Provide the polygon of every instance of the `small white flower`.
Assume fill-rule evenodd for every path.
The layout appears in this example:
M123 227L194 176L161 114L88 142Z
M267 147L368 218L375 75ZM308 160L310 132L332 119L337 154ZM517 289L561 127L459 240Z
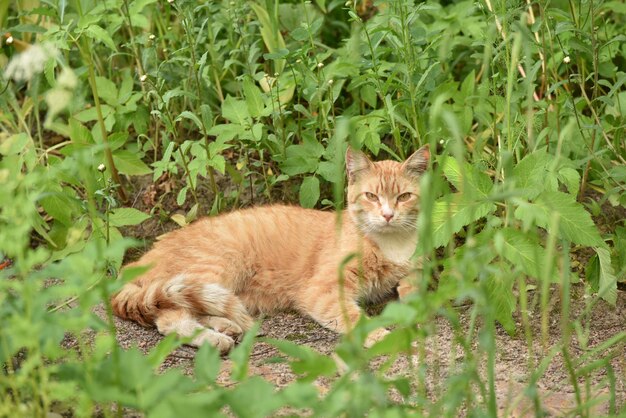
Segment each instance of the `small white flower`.
M570 63L571 59L569 55L568 55L563 58L563 62L567 64Z
M140 80L142 83L146 81L147 79L147 75L145 74L140 76Z
M149 39L152 40L152 41L156 39L156 36L154 34L150 34L152 35L149 35Z
M444 144L444 140L442 139L438 142L442 145Z
M298 62L298 64L302 62L302 60L301 59L297 59L296 62L297 64Z
M328 79L328 84L332 86L334 82L333 78L332 80L331 78L329 81Z
M324 64L321 62L317 64L317 67L321 69L322 68L324 67Z
M7 37L6 42L7 46L8 45L12 44L14 39L12 38L14 37L11 36Z
M102 164L98 165L97 169L99 172L103 172L107 169L106 168L105 164L101 163Z
M58 50L52 45L47 43L33 45L21 53L14 56L7 66L4 72L4 77L8 79L12 79L16 81L30 81L33 76L42 72L46 62L51 58L55 58L58 54Z
M60 87L72 90L76 87L77 83L77 79L74 73L71 69L67 67L63 67L63 68L57 79L57 82Z
M173 0L167 0L168 3L171 4L175 1Z
M350 7L352 4L350 0L349 0L345 2L345 6L347 7Z

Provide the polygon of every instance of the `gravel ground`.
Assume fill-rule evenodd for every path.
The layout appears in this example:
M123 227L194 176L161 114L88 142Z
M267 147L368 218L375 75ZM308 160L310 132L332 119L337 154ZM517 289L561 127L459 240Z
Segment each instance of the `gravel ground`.
M501 415L514 417L535 416L531 401L523 395L530 378L529 367L531 363L537 366L561 339L558 297L554 297L545 347L541 340L540 313L533 315L532 333L534 339L532 356L528 349L521 323L517 317L518 336L510 336L501 328L497 329L495 370L496 390ZM626 292L618 291L618 305L614 308L600 301L587 317L583 315L586 299L582 286L573 288L571 318L579 320L586 330L572 336L570 347L572 358L578 358L616 334L626 331ZM464 359L465 353L456 342L458 334L444 317L438 317L432 325L432 332L425 345L426 384L427 392L435 398L445 388L445 377ZM323 328L313 321L296 313L282 313L263 319L260 334L272 338L284 339L307 345L324 354L330 354L339 340L339 335ZM543 406L550 417L564 415L575 406L575 395L560 352L547 363L545 371L537 383ZM274 348L262 342L256 342L252 350L249 374L261 376L278 388L283 387L294 381L296 377L285 363L267 362L271 358L281 354ZM155 329L143 327L133 322L115 318L118 342L123 349L136 345L146 353L159 342L162 337ZM626 405L626 348L623 342L602 355L612 355L611 364L616 375L617 405ZM593 415L608 413L608 397L606 369L602 368L592 373L590 384L591 398L598 398L598 404L592 409ZM175 350L162 364L161 370L177 367L192 375L195 348L184 346ZM408 356L397 359L385 375L391 376L406 375L412 370ZM224 385L232 384L229 379L231 361L225 358L217 382ZM462 329L468 331L470 322L469 307L459 307ZM323 394L328 389L330 380L318 379L315 383ZM478 342L475 338L471 343L473 353L480 353ZM101 318L105 316L103 306L97 306L96 312ZM373 360L371 367L375 368L386 359ZM478 357L479 364L486 364L487 359ZM586 340L585 346L580 342Z

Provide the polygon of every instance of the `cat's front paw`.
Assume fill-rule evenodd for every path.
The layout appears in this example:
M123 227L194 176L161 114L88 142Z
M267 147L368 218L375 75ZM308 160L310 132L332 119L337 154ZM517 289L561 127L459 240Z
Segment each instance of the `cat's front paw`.
M364 343L364 347L366 348L370 348L372 346L377 342L383 339L383 338L391 332L384 328L378 328L371 332L366 339Z
M236 341L240 341L243 331L240 326L226 318L222 317L213 316L210 316L199 319L201 324L218 332L226 335L230 337Z
M190 343L191 346L199 347L204 344L207 343L215 347L219 350L221 354L225 354L229 352L235 345L235 341L230 337L224 334L209 329L205 329L200 332Z

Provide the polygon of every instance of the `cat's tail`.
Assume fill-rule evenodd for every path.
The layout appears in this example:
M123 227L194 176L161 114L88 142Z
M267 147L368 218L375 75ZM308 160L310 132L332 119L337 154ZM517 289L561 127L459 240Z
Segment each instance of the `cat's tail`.
M240 299L230 291L219 284L191 278L181 274L165 282L159 281L144 283L137 281L127 283L121 290L112 297L111 301L114 314L122 318L133 320L145 326L150 326L154 324L160 313L169 310L183 309L197 316L213 316L226 318L234 322L245 331L251 328L253 321Z

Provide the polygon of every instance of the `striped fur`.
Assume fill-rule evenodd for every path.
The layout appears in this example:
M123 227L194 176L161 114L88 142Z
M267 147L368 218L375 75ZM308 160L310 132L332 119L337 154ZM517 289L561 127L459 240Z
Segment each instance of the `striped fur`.
M322 325L339 332L347 332L362 314L357 304L358 299L379 299L392 291L402 280L403 295L413 288L404 282L412 267L410 260L417 242L416 222L419 211L419 176L428 165L429 153L427 148L422 148L402 164L391 161L372 162L360 152L348 151L346 158L348 174L348 209L340 214L280 205L252 208L203 219L167 235L139 260L128 266L150 266L148 270L122 288L112 299L114 314L147 326L156 326L162 334L174 333L191 338L190 344L197 345L208 342L226 353L240 335L252 326L252 315L287 309L295 309L312 317ZM368 345L385 335L384 330L376 330L368 341ZM359 255L344 266L344 260L353 253ZM337 225L337 215L341 215L341 222Z

